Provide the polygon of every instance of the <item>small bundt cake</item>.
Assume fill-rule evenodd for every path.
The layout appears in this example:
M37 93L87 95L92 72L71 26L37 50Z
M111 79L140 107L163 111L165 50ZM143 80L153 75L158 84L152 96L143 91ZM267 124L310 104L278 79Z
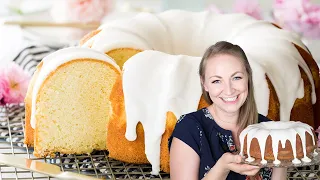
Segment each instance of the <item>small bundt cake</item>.
M134 59L147 57L151 61L160 57L164 59L174 59L171 55L184 55L201 57L209 46L219 41L227 41L238 45L244 49L253 71L253 82L255 90L255 97L259 113L275 121L300 121L314 127L319 114L320 102L316 97L320 97L319 78L319 68L306 47L302 42L299 37L292 33L279 28L275 25L265 21L258 21L244 14L216 14L209 12L188 12L180 10L170 10L158 14L142 13L134 17L105 24L82 39L81 46L91 48L105 53L114 59L121 68L124 66L124 73L134 66L123 65ZM144 107L130 105L126 104L127 100L133 98L146 100L138 103L149 104L151 100L147 101L144 94L135 97L131 92L132 85L126 85L122 76L116 83L110 97L113 110L107 134L107 147L112 158L133 163L152 163L154 172L158 171L158 161L154 161L155 157L149 158L148 149L161 149L159 158L161 169L167 172L169 171L169 157L166 140L171 134L178 117L169 107L160 107L167 110L166 126L159 127L159 132L163 132L161 146L158 144L153 147L144 147L154 136L149 136L143 123L133 123L127 119L126 112L136 110L143 111L145 114L135 114L136 117L150 117ZM169 70L164 70L151 71L135 81L148 81L151 76L160 73L164 76ZM144 65L139 65L141 71L145 70L141 67L154 69L156 65L149 64L146 59ZM136 128L137 138L125 136L128 132ZM143 86L142 91L153 91L155 87L151 86ZM169 55L160 54L148 51L148 55L142 53L147 50L159 51ZM206 105L201 98L199 104ZM135 121L145 122L144 118ZM201 85L197 83L193 87ZM128 106L134 109L127 109Z
M120 69L113 60L102 53L91 49L85 48L73 47L56 51L43 59L37 68L29 87L25 101L26 107L26 136L25 143L30 146L34 146L34 155L44 157L42 156L51 155L56 152L67 153L74 153L78 154L91 152L95 149L100 150L106 150L106 130L108 117L111 109L109 100L109 96L116 79L120 76Z
M301 164L300 158L304 162L311 162L312 156L317 154L316 149L316 137L312 127L306 124L297 121L279 122L269 121L271 122L264 122L257 124L250 125L240 133L240 144L241 148L240 155L245 156L247 162L252 162L258 159L260 164L266 164L268 160L272 160L274 164L279 165L281 162L281 160L288 160L295 164Z

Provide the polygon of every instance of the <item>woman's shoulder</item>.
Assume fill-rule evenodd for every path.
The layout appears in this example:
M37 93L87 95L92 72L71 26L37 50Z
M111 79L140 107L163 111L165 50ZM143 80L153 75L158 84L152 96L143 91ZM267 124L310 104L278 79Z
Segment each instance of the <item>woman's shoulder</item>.
M183 142L188 145L200 156L201 144L201 134L202 128L199 117L198 118L197 112L189 112L191 113L184 114L179 117L177 121L174 129L172 134L169 139L169 143L168 144L170 149L172 141L174 137L181 140Z
M182 115L178 118L177 123L178 124L180 123L193 125L200 124L201 118L199 115L199 111L200 110L188 113Z
M267 117L259 113L258 116L258 123L263 122L264 122L273 121L271 120Z

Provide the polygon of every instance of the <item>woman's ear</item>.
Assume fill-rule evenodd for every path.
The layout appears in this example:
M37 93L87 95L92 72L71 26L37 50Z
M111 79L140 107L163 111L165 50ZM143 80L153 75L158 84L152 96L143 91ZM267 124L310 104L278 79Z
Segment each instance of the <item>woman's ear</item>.
M203 79L201 77L200 81L201 79L201 84L203 88L207 93L208 91L208 89L205 84Z

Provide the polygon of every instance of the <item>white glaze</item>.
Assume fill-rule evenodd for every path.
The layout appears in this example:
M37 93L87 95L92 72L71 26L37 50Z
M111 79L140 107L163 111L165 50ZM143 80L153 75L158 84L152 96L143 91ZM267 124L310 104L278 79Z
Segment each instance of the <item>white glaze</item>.
M309 133L312 137L313 141L313 145L315 145L315 141L313 131L312 133L313 128L307 124L296 121L291 121L287 122L283 121L271 121L269 122L263 122L258 124L250 125L240 133L240 144L241 148L240 155L243 156L244 139L247 134L247 154L248 156L247 161L252 160L252 158L249 152L250 145L253 138L257 138L259 143L260 151L262 158L262 163L266 163L264 156L264 151L266 147L266 141L269 135L271 136L272 140L272 148L275 159L273 163L275 164L279 164L281 163L278 158L278 144L280 140L283 149L285 147L285 143L288 139L291 144L294 158L291 163L298 164L302 162L297 158L296 145L296 135L298 134L301 138L304 156L301 160L304 162L309 162L312 160L307 157L306 146L306 141L305 132Z
M85 58L89 58L104 61L109 63L115 67L120 73L120 69L118 65L114 62L112 58L109 57L103 53L100 52L92 49L87 48L75 47L71 47L63 49L54 52L47 56L42 60L43 64L40 71L38 76L34 84L32 94L32 101L31 118L31 122L30 122L33 129L35 128L36 124L36 120L35 116L36 110L36 104L38 91L42 84L51 72L58 68L61 65L67 62L77 59Z
M182 115L188 113L197 109L200 99L202 93L200 83L200 79L198 75L198 69L201 59L200 57L181 56L175 56L156 51L146 50L134 56L124 64L123 77L123 88L127 125L125 137L130 141L134 141L137 137L136 132L136 127L139 121L142 123L145 134L145 152L148 160L152 165L152 173L157 174L160 169L160 146L162 135L165 130L167 112L171 110L178 119Z

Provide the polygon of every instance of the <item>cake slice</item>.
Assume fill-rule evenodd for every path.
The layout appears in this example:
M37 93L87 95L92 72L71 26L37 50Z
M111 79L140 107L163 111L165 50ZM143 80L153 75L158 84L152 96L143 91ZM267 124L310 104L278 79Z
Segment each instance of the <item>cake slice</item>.
M89 153L95 150L106 150L106 134L107 124L111 108L110 107L109 96L116 79L120 76L120 69L113 60L104 54L88 48L72 47L57 51L44 58L37 68L37 70L29 87L29 91L25 101L26 105L26 139L25 143L32 147L32 139L34 139L34 154L41 157L51 155L56 152L71 154L76 154ZM32 132L34 129L34 138L32 138Z

